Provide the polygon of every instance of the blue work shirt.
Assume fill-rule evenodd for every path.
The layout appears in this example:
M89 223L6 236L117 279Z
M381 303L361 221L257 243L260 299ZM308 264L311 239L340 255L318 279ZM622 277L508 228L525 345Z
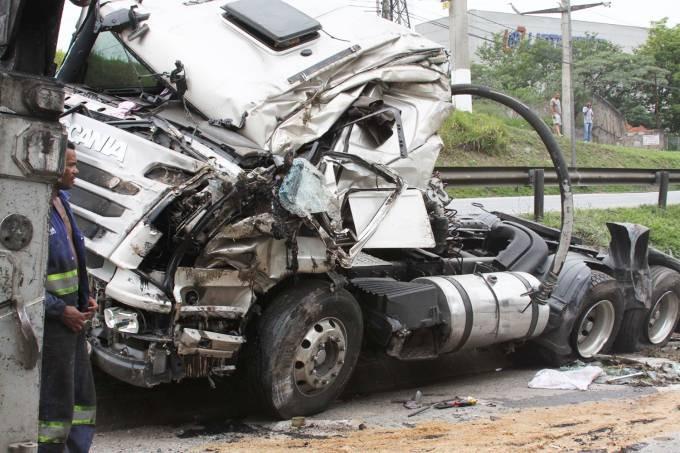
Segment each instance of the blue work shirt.
M49 245L45 300L45 316L52 318L61 318L66 305L76 306L82 312L87 310L89 294L89 287L86 266L86 255L83 235L77 225L68 201L69 193L60 190L58 194L71 225L73 241L73 248L69 243L70 239L67 231L67 227L56 209L52 206L50 210L49 235ZM74 250L76 255L72 255Z

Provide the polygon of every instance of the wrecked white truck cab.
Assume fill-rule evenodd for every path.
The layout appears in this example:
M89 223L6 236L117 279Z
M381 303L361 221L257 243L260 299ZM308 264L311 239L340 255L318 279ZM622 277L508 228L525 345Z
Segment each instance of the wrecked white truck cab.
M625 347L663 343L671 335L680 310L680 264L659 252L647 254L647 229L613 224L612 256L571 244L570 234L499 214L461 216L447 208L449 198L432 174L442 143L436 131L451 108L447 56L442 48L409 30L336 2L304 0L242 0L238 1L116 0L88 7L58 76L70 85L63 122L78 151L80 175L71 200L89 252L88 265L100 307L91 335L95 363L106 372L134 385L149 386L186 378L230 375L239 370L248 378L265 409L282 418L321 411L341 393L363 348L378 349L397 359L422 359L468 348L507 342L534 347L553 358L590 357L618 341ZM631 341L616 338L623 321L634 327ZM666 292L650 288L657 279ZM568 197L568 176L562 188Z

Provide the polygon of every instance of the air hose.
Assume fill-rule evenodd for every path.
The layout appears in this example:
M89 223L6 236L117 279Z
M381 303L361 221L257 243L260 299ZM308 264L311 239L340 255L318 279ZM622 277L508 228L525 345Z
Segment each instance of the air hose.
M574 206L568 167L557 142L547 125L528 107L518 100L484 86L468 84L452 84L451 89L452 95L472 95L477 96L495 101L508 107L517 113L529 123L538 134L549 154L557 175L560 190L561 208L561 231L558 246L549 271L541 281L540 291L532 295L532 300L544 304L550 296L567 256L571 242L573 226L573 216Z

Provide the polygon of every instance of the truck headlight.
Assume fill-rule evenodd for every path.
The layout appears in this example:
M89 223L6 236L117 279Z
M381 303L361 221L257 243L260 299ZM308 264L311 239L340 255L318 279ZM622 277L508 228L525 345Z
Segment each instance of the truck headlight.
M128 333L139 333L139 326L138 313L117 307L112 308L108 308L104 310L104 320L108 328L121 332Z

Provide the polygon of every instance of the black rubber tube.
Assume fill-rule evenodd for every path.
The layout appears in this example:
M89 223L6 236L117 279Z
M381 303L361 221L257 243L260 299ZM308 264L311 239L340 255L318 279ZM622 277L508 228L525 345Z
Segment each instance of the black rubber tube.
M455 84L450 86L452 95L474 95L492 100L509 107L525 119L535 130L546 147L558 177L561 201L561 231L557 250L549 272L542 280L540 291L532 297L539 302L545 303L554 287L567 255L571 241L573 226L573 201L568 166L552 133L546 124L528 107L518 100L484 86L468 84Z

